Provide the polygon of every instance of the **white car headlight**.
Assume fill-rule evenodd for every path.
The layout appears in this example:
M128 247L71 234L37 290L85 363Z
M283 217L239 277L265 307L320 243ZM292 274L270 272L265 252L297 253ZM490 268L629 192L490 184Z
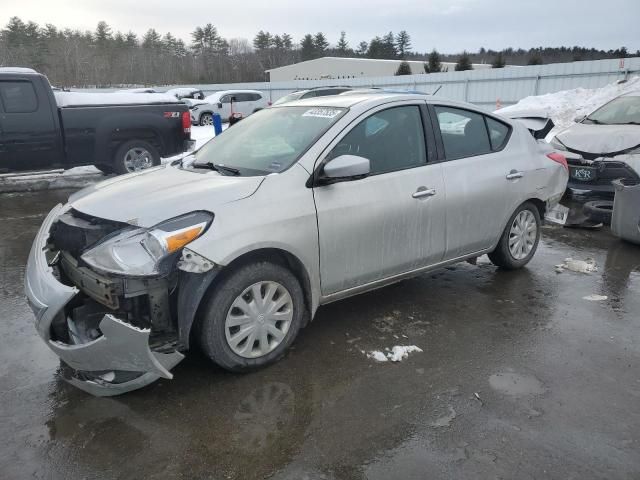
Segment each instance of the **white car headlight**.
M128 229L108 238L82 255L81 259L91 267L103 272L131 276L154 276L167 273L171 265L170 259L177 259L177 254L183 247L203 234L211 224L213 216L210 212L198 211L165 221L149 229L137 228Z
M558 150L567 151L567 147L558 140L557 137L553 137L551 141L550 140L550 145L554 147L554 148Z

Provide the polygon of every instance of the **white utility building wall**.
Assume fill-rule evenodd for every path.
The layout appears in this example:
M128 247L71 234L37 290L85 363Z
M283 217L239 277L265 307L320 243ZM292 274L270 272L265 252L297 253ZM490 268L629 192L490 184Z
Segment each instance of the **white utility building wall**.
M301 62L272 69L267 71L271 82L299 80L316 80L339 79L391 76L395 74L402 60L393 60L358 58L323 57L317 59ZM410 66L412 74L425 74L424 61L406 61ZM454 71L455 63L442 62L443 71ZM474 71L492 67L488 64L473 64Z

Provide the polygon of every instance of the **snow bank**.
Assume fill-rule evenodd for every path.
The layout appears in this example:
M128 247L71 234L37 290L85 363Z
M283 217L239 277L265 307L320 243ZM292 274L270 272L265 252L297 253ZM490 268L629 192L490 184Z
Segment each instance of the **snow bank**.
M54 92L57 104L60 107L97 105L123 105L150 104L181 103L174 97L169 95L157 93L108 92L104 93L64 92Z
M372 351L367 353L367 357L375 360L378 362L385 362L390 361L395 362L399 362L403 360L408 357L409 353L418 352L423 352L423 350L415 345L407 346L402 346L399 345L392 347L391 351L385 353L381 351Z
M551 118L556 126L546 138L551 139L559 131L573 124L573 119L579 116L587 115L619 95L633 91L640 91L640 77L636 76L623 83L613 83L597 89L590 89L580 88L537 96L526 97L514 105L498 110L494 112L502 115L529 111L542 111Z

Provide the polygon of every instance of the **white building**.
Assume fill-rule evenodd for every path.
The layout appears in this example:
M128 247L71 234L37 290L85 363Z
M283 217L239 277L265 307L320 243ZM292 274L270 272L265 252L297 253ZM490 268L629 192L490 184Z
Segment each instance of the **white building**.
M402 60L392 60L357 58L323 57L317 59L301 62L272 69L266 71L269 76L269 81L314 80L370 77L391 76L395 74ZM408 61L411 68L412 74L421 74L425 73L424 67L425 61ZM442 62L443 71L453 71L456 63ZM491 68L491 64L473 64L474 70Z

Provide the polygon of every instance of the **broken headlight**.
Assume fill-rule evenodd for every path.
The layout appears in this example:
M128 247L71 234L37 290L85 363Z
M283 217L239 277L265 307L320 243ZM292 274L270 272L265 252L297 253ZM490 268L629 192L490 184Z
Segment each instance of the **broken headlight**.
M213 219L213 214L206 212L198 211L165 221L149 229L139 228L128 229L108 238L90 250L84 253L81 258L87 265L99 271L120 275L137 276L152 276L167 273L167 259L173 258L183 247L200 236L207 230Z

